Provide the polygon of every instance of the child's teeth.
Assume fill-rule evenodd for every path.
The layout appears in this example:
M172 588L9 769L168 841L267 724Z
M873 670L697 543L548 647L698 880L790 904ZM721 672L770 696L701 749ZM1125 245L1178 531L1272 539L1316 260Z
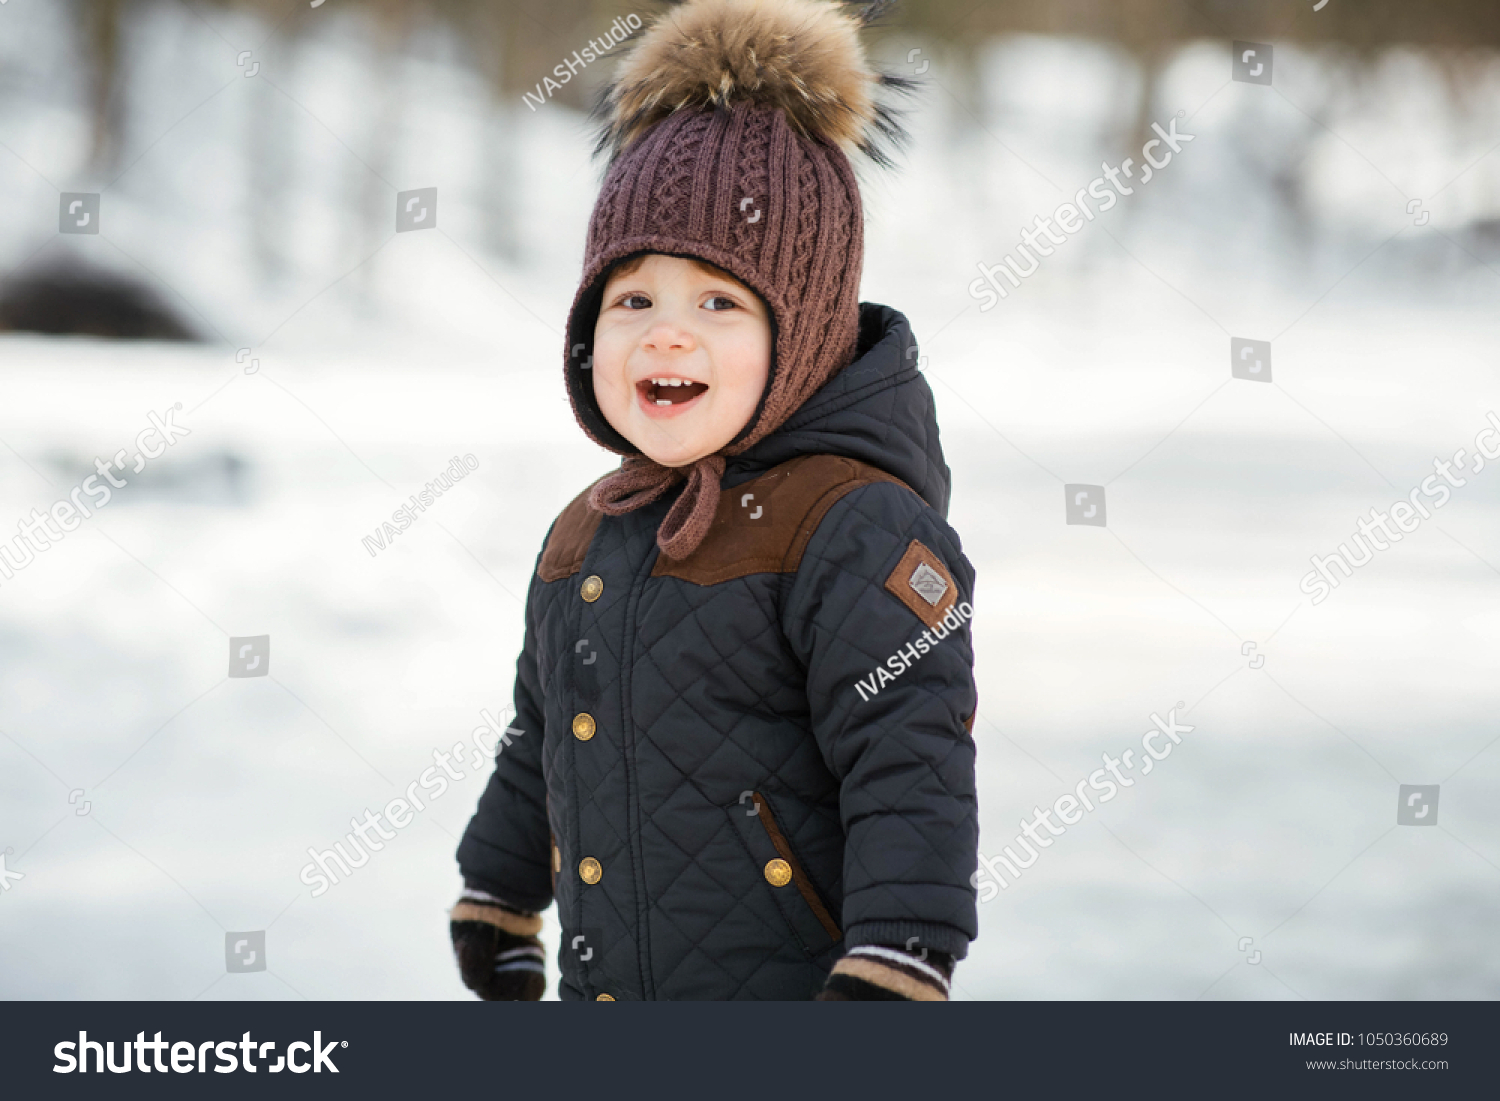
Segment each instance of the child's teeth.
M668 399L657 399L654 403L659 406L664 406L674 404Z

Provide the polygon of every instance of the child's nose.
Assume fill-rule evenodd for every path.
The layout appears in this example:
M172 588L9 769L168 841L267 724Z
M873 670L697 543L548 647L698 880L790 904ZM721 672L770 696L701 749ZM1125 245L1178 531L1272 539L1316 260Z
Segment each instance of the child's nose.
M690 330L667 320L663 320L652 326L643 339L643 347L647 350L659 352L670 351L688 351L695 347L695 340Z

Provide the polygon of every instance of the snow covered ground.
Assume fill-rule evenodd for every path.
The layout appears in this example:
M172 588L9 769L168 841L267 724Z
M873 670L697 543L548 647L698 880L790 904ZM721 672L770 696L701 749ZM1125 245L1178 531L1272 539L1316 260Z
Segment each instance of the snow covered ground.
M1031 39L998 44L987 73L992 111L977 125L944 94L940 59L912 123L917 143L899 174L869 173L865 298L902 308L923 344L955 483L951 517L976 567L982 853L996 857L1031 816L1139 741L1154 712L1193 726L1168 758L1056 839L1021 878L981 906L981 936L957 977L961 998L1495 998L1500 969L1489 946L1500 905L1500 692L1500 463L1469 473L1449 502L1315 606L1298 582L1368 511L1405 497L1499 412L1500 265L1481 229L1500 212L1497 118L1449 119L1423 100L1437 78L1397 56L1354 104L1338 97L1338 59L1279 55L1276 89L1230 82L1224 43L1185 49L1164 81L1158 118L1196 136L1158 180L1081 230L1000 306L982 313L967 284L1017 244L1017 231L1129 154L1111 114L1129 70L1101 46ZM189 434L0 589L0 849L12 874L0 896L0 996L15 998L464 998L446 943L446 912L459 886L451 854L486 778L472 770L346 881L314 899L298 871L367 808L381 808L508 699L528 576L547 524L609 461L574 426L559 381L561 334L595 179L580 119L559 106L490 119L477 84L438 60L407 63L403 131L374 189L390 211L396 190L439 186L438 230L363 238L345 199L373 143L364 55L332 35L265 61L264 82L237 75L232 46L265 34L219 16L215 34L162 8L161 27L139 29L140 162L105 194L100 236L50 237L58 190L85 191L66 105L3 99L0 236L8 266L67 246L101 264L154 271L211 342L185 346L0 335L0 525L49 507L170 407ZM284 108L286 222L272 228L281 276L261 278L243 134L262 96ZM517 261L484 245L484 136L512 141L524 219ZM466 453L479 467L376 556L360 544L406 497ZM1272 384L1230 378L1230 337L1272 341ZM1064 484L1105 486L1108 527L1065 524ZM1441 785L1435 829L1396 825L1401 784ZM231 637L270 635L269 677L227 678ZM226 974L225 935L265 930L266 971ZM33 65L46 65L47 17L17 0L3 14L31 18ZM1297 204L1272 185L1295 150ZM1328 133L1302 112L1327 103Z

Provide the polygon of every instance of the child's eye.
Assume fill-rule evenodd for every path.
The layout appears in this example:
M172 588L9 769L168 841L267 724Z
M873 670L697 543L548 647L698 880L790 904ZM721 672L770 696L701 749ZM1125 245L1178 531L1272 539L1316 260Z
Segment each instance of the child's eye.
M706 301L705 306L710 309L716 311L726 311L738 308L738 304L732 299L725 296L720 295L712 297Z
M632 310L640 310L649 308L651 305L651 300L643 294L632 294L621 300L621 304L624 308Z

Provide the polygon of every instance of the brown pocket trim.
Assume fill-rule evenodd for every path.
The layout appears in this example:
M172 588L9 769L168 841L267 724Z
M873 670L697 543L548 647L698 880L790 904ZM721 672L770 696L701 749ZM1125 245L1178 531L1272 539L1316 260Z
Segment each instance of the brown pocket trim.
M785 836L776 822L768 804L759 792L752 792L751 796L755 806L756 815L760 820L780 858L786 862L791 870L793 882L822 927L835 942L842 938L842 933L794 854Z

